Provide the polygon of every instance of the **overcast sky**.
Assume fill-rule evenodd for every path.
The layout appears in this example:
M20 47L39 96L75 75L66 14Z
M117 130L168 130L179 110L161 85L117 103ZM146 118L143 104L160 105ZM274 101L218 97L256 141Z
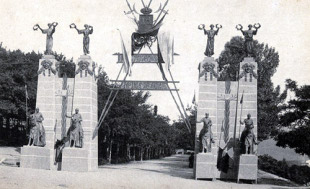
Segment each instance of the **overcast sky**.
M198 72L197 68L198 64L203 58L207 38L202 31L197 29L198 24L219 24L224 25L215 39L215 58L217 58L227 42L234 36L241 35L241 32L235 29L236 24L242 24L246 29L247 25L259 22L262 26L254 38L261 42L267 43L278 51L280 58L280 64L276 73L272 78L275 85L279 85L283 87L285 79L290 78L301 84L309 84L310 74L310 59L309 52L310 36L309 32L310 26L310 1L306 0L228 0L170 0L167 6L169 13L166 17L162 29L169 31L174 35L175 51L180 54L175 60L175 65L171 68L175 80L181 81L178 85L182 99L185 104L190 104L194 93L198 86L197 79ZM25 52L34 51L45 51L45 42L46 36L37 31L33 31L34 24L38 23L43 28L47 28L47 23L55 21L59 23L54 34L54 45L53 50L75 60L83 53L82 46L82 36L75 31L69 29L69 24L74 22L78 28L83 28L84 23L94 26L94 32L90 37L90 55L95 62L102 64L111 79L115 78L121 66L116 64L117 57L111 55L116 52L121 52L119 35L117 28L124 33L130 33L134 31L134 24L123 14L128 8L125 0L116 0L112 1L102 0L91 1L79 0L0 0L1 5L0 18L0 40L7 49L20 49ZM178 112L169 92L151 92L151 97L148 102L159 106L158 114L168 115L172 119L178 118ZM139 64L133 66L133 75L130 80L162 80L156 65L143 65ZM166 0L153 0L151 7L155 12L158 8L160 3L164 4ZM131 4L135 3L137 11L141 9L142 5L140 0L128 0ZM149 0L144 0L147 4Z

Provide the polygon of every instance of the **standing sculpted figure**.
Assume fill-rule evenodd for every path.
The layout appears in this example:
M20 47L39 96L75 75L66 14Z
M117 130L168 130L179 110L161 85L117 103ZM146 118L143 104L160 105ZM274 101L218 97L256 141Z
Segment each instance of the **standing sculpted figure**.
M85 29L81 30L77 29L76 25L73 22L70 26L71 30L73 28L77 30L78 34L82 34L84 35L83 40L83 49L84 55L86 55L90 53L89 49L89 45L90 41L89 35L93 33L93 27L89 25L86 24L84 25Z
M48 23L48 27L47 29L43 29L37 24L33 27L33 31L34 30L40 29L43 34L46 34L46 49L45 53L46 55L50 55L52 54L53 42L53 35L55 31L55 29L58 24L57 22L52 22L54 23Z
M29 116L30 120L30 132L28 146L39 146L43 147L46 145L45 136L45 130L42 123L44 119L42 114L43 113L39 112L39 108L36 108L35 113L34 113Z
M247 56L253 56L253 51L254 45L253 40L253 36L256 35L258 30L261 26L259 23L257 23L253 25L255 26L250 25L252 24L248 25L248 27L249 29L244 31L243 28L244 27L240 24L239 23L236 27L236 29L241 31L244 36L245 40L245 51ZM256 30L252 30L252 27L256 28L254 29Z
M253 154L254 143L256 146L257 144L256 137L253 131L254 125L254 123L252 119L251 118L251 114L248 114L246 120L245 118L244 122L240 121L241 124L245 124L245 127L241 135L241 141L240 139L241 145L241 153L244 154Z
M75 114L74 114L71 116L65 116L72 119L72 123L69 129L68 130L68 134L70 147L77 147L82 148L83 146L83 131L81 123L82 121L82 117L80 113L79 115L79 110L77 107L75 110Z
M34 142L37 138L37 132L38 128L36 122L33 110L31 115L29 115L28 119L29 117L29 121L28 125L30 129L29 136L28 146L33 146L34 144Z
M199 123L203 123L203 127L200 132L199 134L200 150L201 152L201 148L203 153L210 152L211 152L211 142L214 143L213 138L213 134L211 129L212 123L211 118L210 120L209 115L210 114L206 113L204 118L203 118L199 121L196 122Z
M202 24L198 26L198 29L203 30L204 30L204 34L208 36L207 44L206 49L204 53L206 56L211 57L214 53L214 39L215 35L217 35L220 28L222 28L222 26L217 24L216 25L217 30L216 28L216 30L212 29L214 28L214 26L212 23L210 26L210 30L206 30L204 24Z

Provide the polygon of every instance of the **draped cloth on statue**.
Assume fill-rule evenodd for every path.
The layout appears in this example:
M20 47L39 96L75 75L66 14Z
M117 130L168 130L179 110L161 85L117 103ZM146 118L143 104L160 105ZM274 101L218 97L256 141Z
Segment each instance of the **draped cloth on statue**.
M90 39L88 35L86 36L84 36L83 39L83 50L84 54L89 54L90 53L89 50L89 45Z
M44 129L42 121L44 120L43 115L39 112L31 115L30 118L32 123L36 123L35 124L34 128L33 126L30 132L30 136L33 137L33 143L35 146L39 146L44 147L46 145L45 136L45 129Z
M80 34L83 34L84 35L83 40L83 51L85 55L89 54L90 53L89 48L90 39L89 35L93 33L93 29L92 28L90 29L88 25L86 28L87 29L82 30L78 30L79 35Z
M241 136L240 143L241 141L241 153L243 154L248 153L252 154L253 152L253 143L256 143L256 139L255 135L253 131L254 125L254 123L252 119L246 119L244 120L245 126L245 128L242 133Z
M70 143L71 146L71 141L75 141L75 147L83 148L83 131L81 123L82 121L82 116L79 114L73 114L72 117L72 123L69 129L68 130L68 135Z
M199 135L200 147L200 151L204 152L205 148L207 151L207 152L211 152L211 141L213 138L213 134L211 129L212 123L211 119L209 118L203 118L202 117L201 122L203 122L203 127L200 132Z
M55 29L53 26L52 28L44 29L42 31L43 34L47 34L46 37L46 54L50 54L52 53L53 43L53 38L52 36L55 31Z
M34 141L33 142L37 139L38 129L35 119L34 113L33 115L32 113L29 117L30 132L29 137L30 138Z
M213 30L205 30L204 33L205 31L205 35L209 36L208 37L206 49L204 54L209 57L211 57L214 53L214 38L216 34L217 36L217 31Z
M245 30L247 31L242 31L243 35L244 35L245 43L245 50L248 56L249 55L253 54L254 43L253 40L253 36L257 34L257 31L255 30Z
M53 37L51 35L47 35L47 39L45 40L47 40L46 45L46 51L49 55L50 54L52 53L53 43Z

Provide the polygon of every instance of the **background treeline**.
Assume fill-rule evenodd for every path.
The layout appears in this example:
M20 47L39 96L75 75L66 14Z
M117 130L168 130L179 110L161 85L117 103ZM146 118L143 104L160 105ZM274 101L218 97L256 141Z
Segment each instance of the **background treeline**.
M153 106L147 103L149 93L142 92L120 91L120 92L99 131L99 155L102 162L121 162L133 159L137 160L154 158L162 156L169 155L176 148L194 149L195 121L195 108L192 108L190 118L192 129L190 133L186 130L185 124L180 120L171 124L168 118L160 115L154 117ZM279 86L274 86L271 79L276 71L279 64L279 56L275 48L271 47L267 44L254 40L254 58L257 63L258 69L258 139L262 140L270 138L275 138L278 146L294 148L297 153L310 155L310 123L309 119L310 105L310 86L306 85L298 86L295 81L287 79L285 88L281 91ZM25 83L28 87L29 99L29 109L35 109L36 95L38 62L42 54L34 52L28 53L24 53L19 50L11 51L0 46L0 116L7 117L14 116L18 119L25 119ZM220 76L219 80L236 80L236 75L239 70L239 63L245 58L244 45L244 39L240 37L234 37L224 45L225 46L218 59ZM113 87L109 81L106 73L102 72L98 84L99 93L98 98L99 110L98 115L100 115L106 101L110 92L109 88ZM72 59L68 60L61 54L54 53L57 60L63 62L72 62ZM286 99L289 93L290 99ZM4 134L7 137L11 135ZM0 141L3 140L1 136Z
M130 161L154 159L168 156L174 153L176 148L180 148L192 150L194 147L194 135L195 131L194 116L194 109L191 110L192 129L190 134L182 120L170 124L169 117L155 114L153 105L147 104L147 100L151 95L147 92L141 92L143 91L134 92L126 90L121 90L118 95L111 109L107 115L99 130L99 159L101 164L108 163L120 163ZM107 82L107 76L102 76L98 82L98 93L99 115L100 115L113 86Z
M28 133L27 128L25 128L26 122L26 100L25 85L27 85L28 97L28 112L35 109L36 101L37 79L37 73L39 66L39 60L42 56L42 54L33 51L29 53L25 53L19 50L8 50L2 46L0 42L0 145L20 146L27 142L27 138L26 133ZM67 60L64 55L55 53L53 53L57 60L63 62L72 62L72 60Z
M273 138L277 141L276 145L284 148L288 147L295 150L296 153L310 155L310 85L305 85L299 86L296 81L290 79L286 79L285 88L281 91L279 86L274 86L271 78L276 71L279 64L279 54L275 49L267 44L261 43L254 39L254 58L257 63L258 74L258 93L257 97L258 113L258 139L261 141L269 138ZM244 45L244 39L240 37L233 37L225 46L218 59L220 75L220 80L225 80L227 79L234 80L239 69L239 63L245 58ZM300 184L305 184L309 183L310 175L310 167L293 165L290 168L285 161L278 161L269 156L260 156L258 164L260 169L264 170L288 179Z
M260 169L265 171L279 176L290 180L296 183L303 185L310 186L310 167L306 166L301 166L295 165L289 166L285 159L281 161L279 161L267 155L262 155L264 156L259 156L258 163L259 170Z
M147 100L150 95L149 93L140 91L135 93L131 91L126 91L122 90L119 93L113 105L99 131L99 157L102 163L110 162L111 163L119 163L131 160L145 160L164 157L173 154L176 148L180 148L192 150L194 147L194 135L195 131L194 110L192 110L191 115L192 124L191 133L189 133L184 123L180 120L169 125L169 117L154 114L154 107L146 103ZM104 76L98 83L99 91L99 112L101 112L110 92L109 85L103 80Z
M194 149L194 138L195 124L192 125L192 133L190 134L181 120L171 124L168 117L160 115L154 115L154 106L147 103L147 99L150 97L150 93L139 91L137 92L121 90L119 93L99 130L99 163L116 163L125 162L131 160L141 160L158 158L170 155L175 152L176 148ZM1 45L0 50L0 144L5 145L20 146L27 143L27 131L21 123L16 124L6 123L2 120L11 118L24 121L26 120L26 104L25 85L27 85L28 95L28 110L34 110L36 105L37 75L37 71L39 68L39 59L44 55L35 52L25 53L19 50L9 51ZM100 116L113 85L109 81L108 76L105 72L101 72L98 82L98 116ZM65 56L61 54L53 53L59 62L71 63L73 59L67 60ZM194 120L193 115L190 117Z
M279 86L273 86L272 77L275 73L279 64L279 54L274 48L265 43L260 43L256 40L254 40L254 58L257 63L258 74L258 92L257 96L258 114L258 121L257 125L258 131L258 139L261 141L266 139L273 138L277 141L277 145L281 147L289 147L295 150L297 153L310 155L310 85L305 85L299 86L296 81L290 79L286 79L285 88L281 91ZM244 43L244 39L238 36L233 38L228 42L226 43L224 49L217 60L219 65L220 76L219 80L235 80L239 69L239 63L245 58Z

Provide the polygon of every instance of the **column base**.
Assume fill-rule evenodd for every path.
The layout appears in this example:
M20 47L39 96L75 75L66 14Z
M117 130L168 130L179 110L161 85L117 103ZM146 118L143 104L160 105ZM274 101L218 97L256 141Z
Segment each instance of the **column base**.
M64 171L82 172L86 172L90 170L88 162L88 151L87 149L79 148L73 148L67 147L63 149L62 156L62 165L61 170Z
M212 153L198 153L200 154L196 154L195 173L195 179L210 179L215 180L215 170L216 168L214 156Z
M257 176L258 166L257 168L258 161L258 157L255 155L248 154L244 154L240 156L240 161L238 175L238 183L240 179L241 180L252 180L257 182Z
M23 146L21 149L21 154L20 167L25 168L41 169L52 170L56 170L56 166L54 164L54 150L43 147L31 146Z

